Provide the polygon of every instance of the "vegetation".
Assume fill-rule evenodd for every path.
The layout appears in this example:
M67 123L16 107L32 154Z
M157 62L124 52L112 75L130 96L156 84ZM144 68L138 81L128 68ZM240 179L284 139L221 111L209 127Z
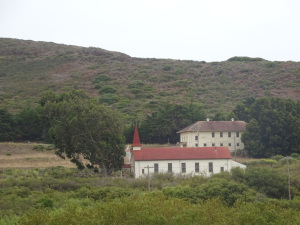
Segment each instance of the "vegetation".
M0 38L0 142L13 141L41 141L53 143L55 145L32 144L32 150L40 155L53 154L55 148L60 157L69 157L82 169L57 167L34 169L0 169L0 224L277 224L298 224L300 219L300 178L298 172L300 168L300 119L299 86L300 64L295 62L270 62L260 58L233 57L224 62L211 63L160 59L138 59L119 53L93 48L59 45L51 43L26 41ZM198 120L204 120L207 114L216 120L227 120L232 117L248 122L247 130L242 137L247 155L254 157L268 157L263 159L249 161L245 170L238 168L208 177L194 177L171 174L158 174L150 178L152 192L148 194L148 179L132 179L129 173L119 173L123 162L125 135L129 143L132 139L132 125L139 123L142 143L175 143L179 140L176 132ZM8 150L0 149L1 156L8 160L17 157L16 144L5 143ZM28 154L23 160L30 161L37 160ZM102 175L94 167L100 164ZM84 167L84 162L88 162L89 169ZM290 192L293 198L287 201ZM125 122L127 127L124 133Z
M178 131L195 122L206 118L202 106L193 104L187 105L166 104L161 107L155 112L150 115L147 115L146 119L140 122L139 131L141 139L144 143L160 143L162 144L167 143L171 143L176 144L179 140L179 134L177 134ZM129 144L132 140L132 135L133 127L130 127L130 135L126 138Z
M64 154L82 168L84 165L80 159L81 156L88 160L91 166L99 165L103 175L109 175L115 170L120 170L124 163L123 156L124 158L125 140L123 130L124 125L119 114L99 104L93 99L89 98L85 92L81 91L77 91L65 92L61 94L55 94L50 91L44 92L41 101L46 118L48 118L50 125L49 133L51 139L60 155L64 157Z
M52 90L57 93L74 89L83 89L90 95L98 98L105 104L117 110L127 114L129 119L144 119L145 115L154 113L157 109L167 103L184 105L192 101L195 104L201 104L207 115L212 119L216 112L227 113L234 109L237 103L248 97L277 97L298 100L300 96L299 82L300 68L300 62L271 62L257 58L241 57L233 57L227 61L210 63L180 60L160 59L144 59L131 57L120 53L107 51L97 48L87 48L43 42L26 41L13 39L1 38L0 43L0 101L0 108L7 108L9 112L16 113L29 104L33 107L39 100L42 91Z
M276 155L289 155L292 153L300 153L300 139L298 138L300 135L300 101L296 102L291 100L287 100L276 98L264 98L256 99L250 98L235 108L234 112L237 118L248 122L246 131L241 138L245 145L245 149L250 157L270 157Z
M157 174L151 178L152 192L148 192L148 179L135 179L128 177L118 178L104 177L90 169L79 170L75 168L56 167L41 169L1 169L0 174L0 224L221 224L295 224L299 223L300 198L299 173L300 163L299 159L293 159L290 163L290 173L292 200L287 200L288 187L287 182L286 164L280 160L271 167L267 165L249 165L246 170L236 168L230 172L225 172L208 177L197 176L193 177L168 174Z

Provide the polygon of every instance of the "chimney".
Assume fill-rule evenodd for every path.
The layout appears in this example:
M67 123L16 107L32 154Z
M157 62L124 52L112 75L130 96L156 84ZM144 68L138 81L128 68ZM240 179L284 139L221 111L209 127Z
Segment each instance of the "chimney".
M135 126L133 141L132 146L132 150L141 150L141 145L139 135L137 126Z

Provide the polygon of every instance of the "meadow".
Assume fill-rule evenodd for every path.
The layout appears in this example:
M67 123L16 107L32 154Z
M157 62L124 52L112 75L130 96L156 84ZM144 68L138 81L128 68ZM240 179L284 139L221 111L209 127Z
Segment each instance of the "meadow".
M208 177L199 176L195 177L170 174L157 174L151 177L151 191L148 192L148 179L134 179L127 172L121 179L119 171L111 177L101 177L100 173L90 169L79 170L65 160L58 158L50 145L31 143L1 143L0 148L1 167L0 172L0 224L83 224L241 224L299 224L300 218L300 191L300 178L299 174L300 160L295 157L289 161L289 165L292 199L288 200L287 166L285 157L277 156L271 159L249 160L244 160L248 166L246 170L237 169ZM9 164L9 156L19 161L19 167ZM37 159L28 161L26 158Z

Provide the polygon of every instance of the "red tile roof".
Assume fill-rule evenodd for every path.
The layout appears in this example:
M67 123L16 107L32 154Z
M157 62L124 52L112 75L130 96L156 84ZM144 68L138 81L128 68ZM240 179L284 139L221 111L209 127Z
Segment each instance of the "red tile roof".
M246 129L246 125L247 123L243 121L199 121L179 131L178 133L189 132L195 132L200 131L198 132L207 131L212 132L216 131L223 132L236 132L245 131Z
M135 147L140 147L141 145L139 135L137 126L135 126L134 134L132 146Z
M185 147L181 148L177 147L178 148L142 148L141 150L137 150L133 151L134 159L137 161L164 160L180 160L215 159L231 159L231 155L228 148L226 147Z

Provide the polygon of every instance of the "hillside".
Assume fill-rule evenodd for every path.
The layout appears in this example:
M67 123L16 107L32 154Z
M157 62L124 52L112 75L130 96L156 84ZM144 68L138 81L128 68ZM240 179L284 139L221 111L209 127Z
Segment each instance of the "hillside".
M183 103L194 102L204 104L208 114L213 114L218 111L227 112L234 108L237 102L247 97L270 96L300 100L300 62L273 62L258 58L234 57L227 61L210 63L167 59L153 59L135 58L121 53L108 51L98 48L88 48L43 42L26 41L14 39L0 38L0 108L5 107L15 111L26 102L35 103L39 98L41 92L51 89L55 91L67 90L71 88L85 89L89 94L98 98L102 102L130 115L140 115L154 111L162 102Z

